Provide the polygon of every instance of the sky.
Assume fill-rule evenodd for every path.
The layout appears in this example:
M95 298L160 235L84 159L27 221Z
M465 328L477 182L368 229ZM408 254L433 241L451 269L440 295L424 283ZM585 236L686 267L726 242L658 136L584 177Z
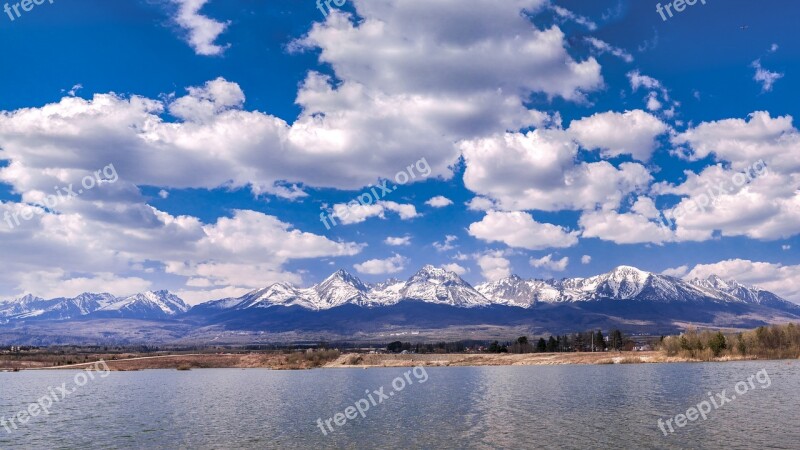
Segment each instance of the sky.
M626 265L688 279L716 275L765 288L800 304L800 134L796 120L800 70L799 3L782 1L710 0L680 7L657 1L497 0L348 0L343 2L215 0L53 0L25 9L12 3L0 15L3 69L0 73L0 299L31 293L47 298L93 292L127 295L147 290L170 289L192 304L235 296L282 281L308 287L342 268L369 282L408 277L427 264L445 267L474 284L515 274L525 278L587 277Z

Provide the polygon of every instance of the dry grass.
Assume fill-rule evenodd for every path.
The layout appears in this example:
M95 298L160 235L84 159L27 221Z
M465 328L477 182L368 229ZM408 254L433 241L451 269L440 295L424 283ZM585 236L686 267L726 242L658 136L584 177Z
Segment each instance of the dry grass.
M408 367L420 365L425 366L497 366L520 365L554 365L577 364L617 364L671 362L677 362L680 358L669 358L658 352L613 353L605 352L595 353L542 353L520 354L412 354L408 355L388 354L345 354L325 366L328 367Z

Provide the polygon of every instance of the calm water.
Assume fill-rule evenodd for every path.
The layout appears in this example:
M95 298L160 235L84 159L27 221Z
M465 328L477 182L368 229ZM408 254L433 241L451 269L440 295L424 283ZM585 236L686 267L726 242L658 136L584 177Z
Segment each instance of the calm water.
M800 402L800 362L796 361L739 363L600 366L432 368L426 368L427 382L421 372L408 374L403 390L338 428L325 436L317 425L317 418L328 419L382 386L386 395L394 391L391 382L407 369L333 369L308 371L220 370L116 372L91 381L53 406L49 415L36 416L11 434L0 426L0 449L13 448L354 448L727 448L800 448L798 409ZM0 373L0 417L11 417L64 382L70 390L77 372L50 371L42 372ZM657 426L657 418L670 418L707 399L709 391L734 393L735 384L765 368L772 384L764 390L756 379L754 389L709 414L708 420L692 422L666 438Z

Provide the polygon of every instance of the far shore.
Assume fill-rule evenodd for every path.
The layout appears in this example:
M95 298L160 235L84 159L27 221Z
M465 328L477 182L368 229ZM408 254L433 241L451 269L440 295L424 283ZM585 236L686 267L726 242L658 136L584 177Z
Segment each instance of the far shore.
M277 370L300 370L316 368L380 368L421 366L432 367L497 366L603 365L608 364L630 364L700 362L701 360L667 355L658 351L638 352L557 353L495 354L478 353L460 354L368 354L362 353L328 354L321 358L308 357L314 354L258 353L181 354L174 355L135 356L113 359L103 358L111 371L133 371L153 369L170 369L187 370L207 368L263 368ZM9 361L0 359L0 371L33 370L80 370L94 367L98 359L91 358L86 363L53 366L43 361L27 361L23 364L13 364ZM757 358L725 357L715 359L714 362L753 360Z

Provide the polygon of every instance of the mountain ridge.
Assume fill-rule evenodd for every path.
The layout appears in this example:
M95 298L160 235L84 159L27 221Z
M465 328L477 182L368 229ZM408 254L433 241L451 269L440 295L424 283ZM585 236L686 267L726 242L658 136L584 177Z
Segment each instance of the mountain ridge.
M713 275L705 279L686 280L645 271L631 266L619 266L606 273L586 278L538 279L524 279L516 275L472 286L455 273L426 264L405 281L392 279L373 284L366 283L343 269L338 270L321 282L306 288L299 288L285 282L278 282L236 298L226 298L190 306L169 291L151 291L118 298L106 293L101 294L85 293L73 298L60 297L48 300L28 294L16 300L0 301L0 323L16 320L34 320L38 319L65 320L80 317L115 317L145 319L170 319L189 313L207 313L296 306L313 312L349 305L372 308L395 305L401 302L414 301L463 308L477 308L498 305L530 309L538 304L562 304L603 300L669 303L676 302L689 303L704 302L741 303L784 308L800 307L770 292Z

